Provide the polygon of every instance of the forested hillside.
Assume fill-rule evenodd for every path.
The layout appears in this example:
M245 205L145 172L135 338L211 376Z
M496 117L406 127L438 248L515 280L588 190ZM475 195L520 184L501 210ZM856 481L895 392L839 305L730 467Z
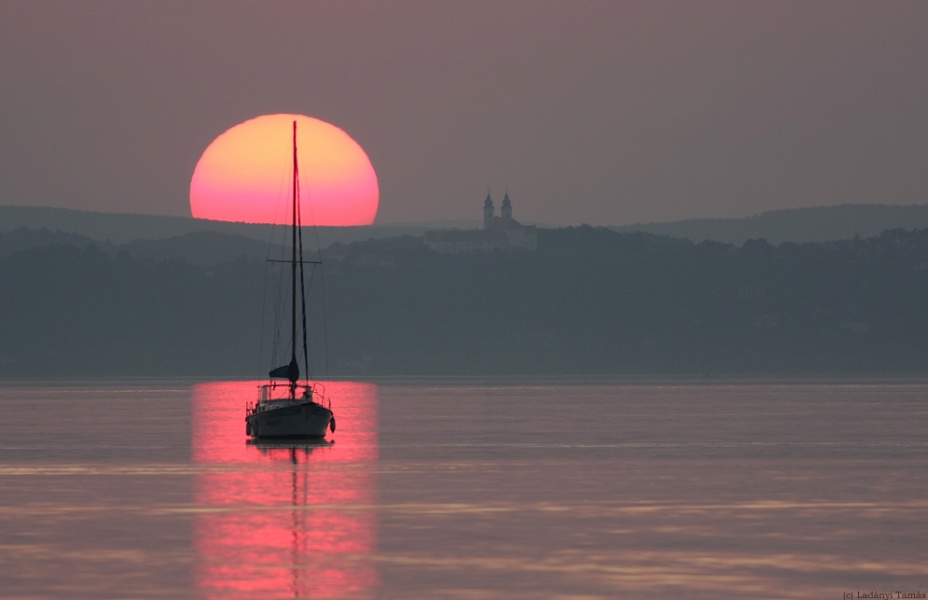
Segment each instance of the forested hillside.
M447 256L432 253L419 238L409 236L330 246L324 250L324 271L313 274L314 293L312 303L313 361L318 371L334 375L496 374L662 376L791 375L795 376L928 374L928 231L890 230L876 237L817 244L771 244L753 239L740 246L711 242L698 243L643 233L622 234L603 228L582 227L539 230L539 251ZM127 375L260 376L273 328L262 316L269 306L264 289L267 264L248 243L239 248L228 238L204 237L196 244L196 259L179 257L188 246L173 240L173 252L158 252L150 246L105 246L73 238L12 250L0 258L0 374L7 377ZM221 254L207 247L221 242Z
M856 235L866 237L877 235L883 231L900 227L919 229L928 227L928 205L844 204L838 205L774 210L743 218L712 218L628 225L614 228L622 232L638 231L683 238L695 241L712 240L741 245L749 239L765 239L773 243L788 242L822 242L850 238Z

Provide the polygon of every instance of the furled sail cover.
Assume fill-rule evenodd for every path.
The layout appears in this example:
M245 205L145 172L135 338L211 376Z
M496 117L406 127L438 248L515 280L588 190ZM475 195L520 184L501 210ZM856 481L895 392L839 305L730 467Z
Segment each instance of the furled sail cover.
M268 373L271 378L287 379L292 383L296 383L299 379L299 369L297 361L294 356L288 365L282 366L272 370Z

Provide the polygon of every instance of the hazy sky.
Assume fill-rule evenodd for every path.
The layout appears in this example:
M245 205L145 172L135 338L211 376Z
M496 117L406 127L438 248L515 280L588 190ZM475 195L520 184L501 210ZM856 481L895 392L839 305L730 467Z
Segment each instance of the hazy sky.
M197 160L210 142L229 127L261 114L292 112L318 117L344 129L367 150L382 187L378 223L478 218L488 188L498 200L508 187L516 217L525 223L606 225L700 217L746 216L770 209L843 203L927 203L928 197L928 4L925 0L679 1L302 1L0 0L0 204L50 206L129 213L189 215L188 187Z

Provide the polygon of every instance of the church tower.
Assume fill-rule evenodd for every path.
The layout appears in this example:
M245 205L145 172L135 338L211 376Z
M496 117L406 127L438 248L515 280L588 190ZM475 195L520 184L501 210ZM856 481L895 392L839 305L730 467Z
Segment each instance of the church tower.
M502 202L501 209L501 218L504 224L508 223L512 221L512 207L510 199L507 191Z
M483 209L484 219L484 228L489 229L492 225L494 217L494 203L489 193L489 191L485 200Z

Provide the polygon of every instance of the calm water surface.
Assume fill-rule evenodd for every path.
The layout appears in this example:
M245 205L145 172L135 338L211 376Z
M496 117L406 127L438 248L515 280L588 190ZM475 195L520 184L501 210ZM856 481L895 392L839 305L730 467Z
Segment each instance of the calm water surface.
M480 379L325 383L339 426L330 443L299 446L246 444L243 407L254 397L256 382L196 382L169 380L90 381L35 385L0 383L0 598L272 598L597 599L647 596L655 598L861 598L870 593L928 594L928 383L825 383L637 384L605 382Z

